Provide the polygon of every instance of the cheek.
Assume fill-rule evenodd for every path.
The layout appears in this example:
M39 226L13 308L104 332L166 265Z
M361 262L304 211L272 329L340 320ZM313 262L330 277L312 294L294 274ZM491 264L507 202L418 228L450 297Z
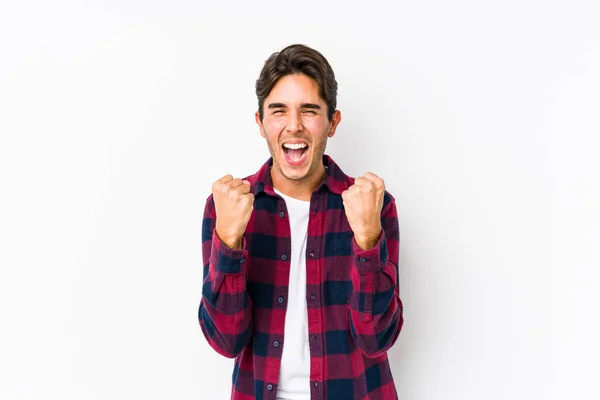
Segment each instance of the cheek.
M327 140L328 126L323 126L323 124L314 124L314 126L307 125L305 127L311 134L313 142L318 147L322 146Z
M304 127L314 135L317 136L327 135L328 129L328 123L326 119L315 117L311 118L304 118L303 123Z
M282 119L272 119L266 120L266 118L263 122L263 125L267 135L267 137L277 137L281 131L285 128L285 124Z

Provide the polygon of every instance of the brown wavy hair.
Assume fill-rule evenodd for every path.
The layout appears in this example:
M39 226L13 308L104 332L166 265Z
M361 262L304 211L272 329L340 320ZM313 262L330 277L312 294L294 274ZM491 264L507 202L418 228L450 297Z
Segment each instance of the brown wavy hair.
M327 105L327 114L330 121L336 109L337 103L337 93L338 85L332 68L327 60L320 52L305 45L299 44L295 44L287 47L278 52L273 53L266 61L256 82L256 93L258 101L258 109L260 120L263 121L263 107L265 99L275 85L282 77L293 74L303 74L315 80L319 88L320 95Z

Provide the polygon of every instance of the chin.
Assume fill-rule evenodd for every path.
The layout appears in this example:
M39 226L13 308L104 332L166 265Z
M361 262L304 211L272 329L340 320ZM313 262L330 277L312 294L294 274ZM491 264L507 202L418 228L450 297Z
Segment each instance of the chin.
M291 168L285 164L285 160L284 163L279 163L279 170L283 177L289 180L295 181L299 181L305 179L309 175L310 169L310 164L301 168Z

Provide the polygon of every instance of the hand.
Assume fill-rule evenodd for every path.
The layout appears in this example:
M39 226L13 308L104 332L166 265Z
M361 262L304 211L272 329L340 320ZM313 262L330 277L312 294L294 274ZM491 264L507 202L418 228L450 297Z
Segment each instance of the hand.
M227 175L213 183L212 190L213 198L215 203L216 219L216 225L215 229L220 239L229 247L233 249L241 249L243 235L252 214L254 201L254 196L250 191L250 181L239 179L234 179L231 175Z
M351 228L354 233L354 237L357 244L361 249L365 250L373 248L378 242L382 228L381 223L381 214L385 191L385 185L383 180L373 173L368 172L362 177L357 177L354 184L347 190L342 193L342 197L346 215Z

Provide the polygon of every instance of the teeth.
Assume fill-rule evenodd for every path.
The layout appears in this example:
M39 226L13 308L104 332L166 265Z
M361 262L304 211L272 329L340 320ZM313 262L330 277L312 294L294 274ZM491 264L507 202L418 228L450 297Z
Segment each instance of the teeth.
M287 143L283 145L283 146L288 149L302 149L306 147L308 146L304 143L300 143L292 144Z

